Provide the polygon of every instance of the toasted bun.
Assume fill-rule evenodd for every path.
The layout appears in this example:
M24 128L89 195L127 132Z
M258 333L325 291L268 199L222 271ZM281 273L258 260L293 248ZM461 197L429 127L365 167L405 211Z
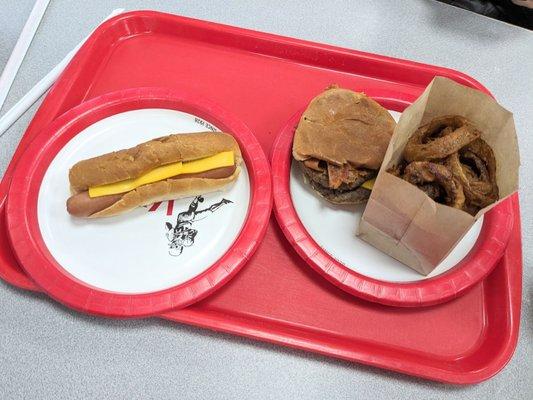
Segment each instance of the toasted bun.
M90 187L108 184L138 177L155 168L163 165L181 161L188 161L211 156L221 152L234 150L236 158L240 160L241 154L237 143L231 134L216 132L203 132L201 133L175 134L151 140L128 149L121 150L78 162L69 170L69 179L72 193L77 193L86 190Z
M140 206L147 205L157 202L199 195L220 190L227 185L233 182L238 178L241 168L237 167L234 173L230 176L226 178L214 179L194 178L182 179L169 179L141 186L127 193L118 201L109 207L92 215L88 218L108 217L121 214Z
M302 116L295 133L293 145L293 155L295 159L301 161L311 158L315 158L339 165L349 163L356 167L372 169L378 169L382 162L396 123L388 111L366 95L348 90L332 86L312 100Z

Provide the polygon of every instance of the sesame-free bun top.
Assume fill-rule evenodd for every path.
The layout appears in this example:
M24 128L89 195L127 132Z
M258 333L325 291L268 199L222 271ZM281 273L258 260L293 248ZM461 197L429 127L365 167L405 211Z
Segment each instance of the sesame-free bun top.
M293 145L293 155L295 159L301 161L311 158L319 159L336 165L340 165L348 163L358 168L379 169L383 160L388 145L396 124L389 112L375 101L364 94L335 86L331 86L312 100L302 116L295 133Z

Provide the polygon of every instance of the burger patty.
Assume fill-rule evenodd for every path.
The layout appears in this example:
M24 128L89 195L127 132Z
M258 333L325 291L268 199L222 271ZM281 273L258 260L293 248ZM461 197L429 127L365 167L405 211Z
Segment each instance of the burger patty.
M334 189L331 188L329 182L329 178L327 170L319 171L309 168L301 162L299 162L301 168L306 178L314 189L315 190L328 200L334 203L360 203L364 202L369 198L371 191L360 186L364 183L377 175L377 171L362 169L358 169L354 181L342 182L338 188Z
M363 203L367 201L370 195L371 191L361 186L352 190L346 191L341 191L337 189L329 189L317 184L316 182L311 181L310 183L313 188L326 199L333 203L340 204L354 204Z

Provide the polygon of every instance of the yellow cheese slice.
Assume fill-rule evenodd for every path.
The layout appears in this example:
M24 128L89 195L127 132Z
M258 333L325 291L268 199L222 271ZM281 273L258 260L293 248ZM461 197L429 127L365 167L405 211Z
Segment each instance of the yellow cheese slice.
M137 178L122 181L110 184L92 187L88 189L89 197L95 197L123 193L130 191L140 186L163 180L182 174L198 173L218 168L231 166L235 163L233 151L225 151L217 154L213 156L187 162L178 162L158 167Z
M375 182L375 178L368 180L364 182L361 186L362 187L369 190L372 190Z
M234 155L233 151L225 151L227 152L222 152L210 157L205 158L186 162L183 163L183 168L181 173L184 174L198 173L218 168L227 167L231 166L235 164Z

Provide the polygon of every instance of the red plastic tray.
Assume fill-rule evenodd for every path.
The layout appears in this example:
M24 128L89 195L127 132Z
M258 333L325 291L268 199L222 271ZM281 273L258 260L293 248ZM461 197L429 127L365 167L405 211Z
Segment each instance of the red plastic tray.
M479 382L496 374L510 359L517 342L521 294L521 252L518 196L511 199L515 224L508 246L499 264L487 278L460 297L440 305L421 308L394 308L364 301L342 291L313 271L294 251L272 217L264 240L246 267L229 283L208 298L185 309L165 314L164 318L346 359L435 380L462 384ZM62 113L86 100L110 91L141 86L160 86L193 90L223 105L251 127L267 155L276 135L296 111L303 108L312 97L332 83L408 105L419 95L435 75L446 76L463 84L485 90L478 82L456 71L180 17L148 11L126 13L107 22L95 32L73 60L44 101L23 138L0 188L5 195L13 164L32 138L49 123ZM16 285L35 290L35 285L18 269L7 246L2 226L0 230L0 272L5 279Z
M459 296L486 277L497 265L507 246L513 226L513 207L511 201L503 201L486 214L479 236L473 249L459 263L449 270L441 274L426 280L400 283L379 280L358 273L338 261L319 246L305 228L296 211L291 197L290 184L290 172L292 160L292 145L296 127L304 110L294 114L277 137L273 145L271 157L274 200L274 214L285 236L300 256L316 271L337 286L350 293L364 299L392 306L415 307L439 304ZM390 109L398 105L393 100L374 97L377 102Z

